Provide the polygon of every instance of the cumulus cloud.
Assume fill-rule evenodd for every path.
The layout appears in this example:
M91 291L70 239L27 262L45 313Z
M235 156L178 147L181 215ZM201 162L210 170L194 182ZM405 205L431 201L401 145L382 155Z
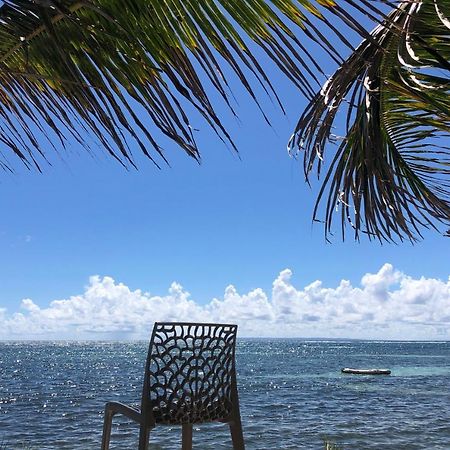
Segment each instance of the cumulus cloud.
M336 287L327 287L317 280L301 288L294 286L292 270L284 269L273 282L270 295L260 288L242 294L232 285L226 286L223 296L215 298L206 304L198 304L179 283L173 282L165 295L155 295L139 290L133 290L109 277L92 276L83 293L66 299L52 301L47 307L41 307L29 299L22 300L20 310L10 315L4 308L0 308L0 339L131 338L147 338L154 321L187 321L239 323L241 336L334 338L423 339L450 339L450 278L446 281L429 278L415 279L395 269L390 264L386 264L376 273L364 274L358 287L343 279Z

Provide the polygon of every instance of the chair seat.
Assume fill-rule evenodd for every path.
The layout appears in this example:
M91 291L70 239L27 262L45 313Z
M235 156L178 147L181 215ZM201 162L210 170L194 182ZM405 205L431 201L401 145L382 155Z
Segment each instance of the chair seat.
M153 411L155 422L161 424L182 424L187 423L191 424L204 422L223 421L230 417L232 407L231 403L226 401L217 401L207 404L201 401L195 402L185 401L184 403L168 404L166 402L162 402L157 406L153 407Z

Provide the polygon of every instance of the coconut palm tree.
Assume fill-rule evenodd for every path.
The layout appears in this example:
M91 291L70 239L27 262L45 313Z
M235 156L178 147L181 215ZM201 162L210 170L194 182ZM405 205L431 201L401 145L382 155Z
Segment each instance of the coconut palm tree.
M282 106L266 72L253 53L251 41L260 47L310 103L299 122L291 142L292 154L304 153L305 175L309 176L314 167L327 170L314 215L318 216L321 199L328 193L324 218L326 233L330 232L336 205L340 211L342 230L350 223L358 239L361 233L381 239L416 238L422 227L449 221L448 154L445 139L435 142L435 138L449 132L448 75L448 8L445 0L391 2L385 0L156 0L5 0L0 8L0 140L2 144L0 164L4 170L13 170L12 155L17 156L27 167L40 169L47 160L48 146L59 150L74 140L91 152L98 143L124 166L135 164L129 145L131 141L158 166L168 162L162 146L162 136L166 136L197 161L200 157L193 132L192 117L201 116L217 134L218 138L234 147L232 138L222 124L210 95L214 91L234 114L228 82L230 71L234 73L257 104L256 86L260 86ZM320 91L322 70L311 53L310 42L321 47L339 67ZM335 48L336 38L345 46L352 47L343 28L358 33L363 42L345 62ZM347 135L340 141L331 132L337 113L343 108L347 109ZM370 34L352 14L352 10L365 14L369 20L381 24ZM337 146L332 162L323 161L327 145Z

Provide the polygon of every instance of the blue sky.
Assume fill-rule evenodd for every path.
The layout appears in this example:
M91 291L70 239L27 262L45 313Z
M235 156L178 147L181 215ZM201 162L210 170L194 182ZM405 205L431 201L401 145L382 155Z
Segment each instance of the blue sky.
M345 243L341 242L338 228L333 244L325 243L322 225L311 223L312 207L318 184L311 189L303 181L301 162L287 157L286 144L305 103L301 97L275 69L270 68L271 80L281 94L287 111L286 117L266 99L262 103L272 122L272 129L265 124L255 105L237 84L233 88L238 100L239 123L223 110L224 125L229 128L240 151L239 157L219 142L202 122L196 134L203 156L201 166L177 150L174 144L166 143L165 147L172 167L159 170L136 152L139 170L126 170L99 152L95 158L74 146L60 158L49 149L53 166L44 168L44 173L29 172L16 164L16 174L2 173L0 179L0 307L8 317L21 309L21 299L30 299L41 308L47 308L53 300L64 299L83 293L91 275L107 276L130 287L162 296L174 280L188 290L198 306L208 304L213 298L223 296L225 287L231 284L242 293L259 288L268 293L280 271L291 269L296 286L305 286L319 279L324 286L337 287L343 278L357 286L364 274L378 272L386 262L409 278L448 280L450 240L434 232L425 233L425 240L416 244L381 245L376 242L354 243L350 232Z
M435 233L427 233L425 240L417 244L381 245L375 242L353 243L351 233L343 244L338 232L331 246L324 241L322 225L310 223L315 190L307 187L303 180L300 163L289 158L286 151L286 142L293 127L291 122L274 110L274 129L266 127L251 104L241 110L242 125L234 127L233 134L240 150L240 159L221 144L205 129L202 145L203 161L201 165L175 151L171 152L171 168L158 169L141 157L139 171L126 171L116 163L106 158L95 160L82 152L64 156L63 163L54 158L53 167L46 167L43 174L21 170L15 175L2 174L0 242L3 249L0 270L3 305L13 306L24 297L33 297L41 303L77 292L91 274L110 275L135 287L157 290L176 280L187 286L199 298L205 301L230 282L244 289L267 285L278 272L286 267L292 268L304 283L319 278L328 284L347 278L356 282L365 272L377 269L386 261L414 276L424 275L445 278L448 274L448 240ZM294 120L303 103L299 97L299 108L290 107L289 116Z

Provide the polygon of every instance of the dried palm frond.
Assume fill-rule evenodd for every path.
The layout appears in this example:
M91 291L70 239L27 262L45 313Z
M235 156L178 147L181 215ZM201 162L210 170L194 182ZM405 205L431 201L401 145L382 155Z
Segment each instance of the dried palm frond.
M298 123L291 145L297 151L304 150L304 171L308 180L314 167L318 168L318 175L324 167L326 174L314 209L314 219L319 220L320 206L325 200L324 217L326 237L332 232L332 225L335 215L339 214L343 238L348 224L353 228L357 240L362 233L382 241L393 241L397 238L414 241L421 237L423 227L436 227L439 222L449 225L450 221L450 22L450 3L445 0L404 1L393 11L385 22L374 30L371 39L366 39L341 66L309 104ZM338 148L329 165L325 161L325 147L333 140ZM337 138L333 130L344 122L346 109L346 128L344 138Z

